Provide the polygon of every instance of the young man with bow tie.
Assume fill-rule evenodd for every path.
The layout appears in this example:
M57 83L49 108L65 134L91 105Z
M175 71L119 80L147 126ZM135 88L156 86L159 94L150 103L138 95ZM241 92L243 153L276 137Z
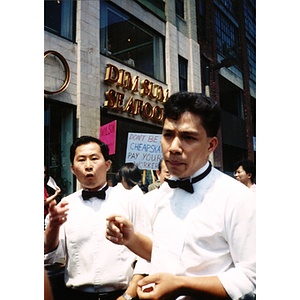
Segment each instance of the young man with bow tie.
M172 95L165 104L161 145L164 160L172 177L160 187L151 221L153 230L153 247L151 253L151 267L148 276L138 282L138 299L239 299L248 295L254 297L256 284L255 236L255 199L248 189L230 177L211 167L208 157L217 146L218 141L216 136L220 125L221 113L220 109L215 102L201 94L183 92ZM139 254L143 242L133 234L136 229L124 216L113 215L109 217L106 235L108 239L117 244L130 245L135 241L136 246L130 249Z
M106 217L112 213L117 212L127 217L141 233L147 235L150 223L146 209L140 199L135 198L124 192L120 195L116 189L108 186L106 179L106 175L111 165L108 146L97 139L89 136L83 136L75 141L70 150L71 168L73 173L81 184L82 189L65 198L57 205L51 203L49 210L49 222L45 232L45 243L44 248L46 264L52 264L59 259L66 256L65 279L66 284L69 289L69 299L76 300L76 299L127 300L136 296L137 282L142 277L138 272L139 262L134 269L137 258L135 254L127 249L111 243L105 238Z

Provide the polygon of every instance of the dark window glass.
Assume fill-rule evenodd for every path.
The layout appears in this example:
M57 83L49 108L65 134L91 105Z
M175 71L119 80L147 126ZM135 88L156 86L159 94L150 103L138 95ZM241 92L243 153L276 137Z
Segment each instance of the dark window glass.
M76 5L76 1L66 1L68 0L60 1L52 1L44 1L44 26L45 30L46 30L63 37L73 41L75 40L75 23Z
M253 136L256 136L256 99L251 97L251 108L252 122Z
M164 66L164 41L163 37L132 16L101 0L100 34L101 46L101 53L122 61L127 64L159 80L164 81L165 79Z
M252 44L248 43L247 44L248 62L249 71L249 75L250 79L256 82L256 53L255 48Z
M179 57L179 90L182 91L187 91L187 75L188 61L180 56Z
M255 40L256 37L256 10L254 6L254 5L251 4L249 0L244 0L244 6L245 24L246 32L250 34Z
M69 195L75 191L74 177L71 171L70 152L70 147L74 140L75 134L76 110L75 106L62 104L54 102L45 101L44 112L44 162L46 169L47 175L52 177L61 189L61 192L58 196L58 200L65 196ZM53 190L49 190L53 195Z
M222 144L223 158L223 165L224 173L232 177L234 177L233 172L234 174L234 165L236 162L247 158L247 149L244 149L230 145L224 143Z
M206 37L206 1L204 0L199 0L198 2L199 20L198 27L198 31L201 37Z
M217 43L217 50L226 57L231 56L233 56L238 62L238 30L234 24L218 9L216 9L215 12L216 29Z
M220 80L220 105L222 109L242 119L244 119L244 111L243 104L242 91L233 85L226 81Z
M184 18L184 0L176 0L176 4L175 2L176 8L176 15L180 16L183 20Z

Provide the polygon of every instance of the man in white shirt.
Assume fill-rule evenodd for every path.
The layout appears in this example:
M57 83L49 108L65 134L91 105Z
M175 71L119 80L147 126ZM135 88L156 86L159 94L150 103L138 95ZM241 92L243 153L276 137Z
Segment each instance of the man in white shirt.
M208 157L218 145L217 134L220 124L221 110L215 102L201 94L183 92L172 95L164 105L164 120L161 143L163 156L172 178L163 183L159 190L154 212L151 219L153 231L153 247L151 253L151 267L148 276L138 282L138 299L238 299L255 293L256 285L255 230L255 199L250 191L232 178L211 167ZM123 216L109 216L106 237L114 243L126 245L135 241L136 248L130 248L138 254L145 241L135 237L133 225Z
M120 192L116 189L109 187L106 181L106 175L111 165L108 153L108 146L95 138L86 136L77 139L70 149L71 167L73 173L81 184L83 189L76 192L65 198L55 207L55 203L51 203L49 209L49 222L45 232L45 243L44 247L45 259L45 264L52 264L59 259L66 256L65 279L66 284L69 289L69 299L76 300L100 299L111 300L128 300L136 296L137 282L143 276L139 274L139 261L136 265L137 258L135 254L128 249L111 243L105 239L106 217L112 213L117 212L125 216L136 226L141 233L148 234L147 228L150 224L146 209L138 197L133 197L128 193Z
M159 186L150 191L145 194L144 195L143 199L146 207L148 211L150 218L151 218L154 208L154 204L157 198L157 195L159 191L160 185L164 183L165 179L169 179L171 176L163 159L162 159L159 161L158 168L156 171L157 177L158 175Z

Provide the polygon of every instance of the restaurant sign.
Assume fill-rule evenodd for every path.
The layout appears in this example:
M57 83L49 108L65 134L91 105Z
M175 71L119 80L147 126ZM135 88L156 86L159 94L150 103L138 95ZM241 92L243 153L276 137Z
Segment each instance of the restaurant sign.
M123 69L119 69L115 66L111 64L107 64L105 78L105 82L113 87L106 91L105 95L106 99L104 106L111 109L129 113L135 115L140 115L145 118L157 123L161 122L163 117L163 103L167 101L169 92L169 89L163 90L163 87L150 81L148 78L140 82L139 76L132 77L131 73ZM122 92L115 90L119 87L123 88ZM142 99L137 99L138 95L142 97ZM125 92L127 92L127 97Z

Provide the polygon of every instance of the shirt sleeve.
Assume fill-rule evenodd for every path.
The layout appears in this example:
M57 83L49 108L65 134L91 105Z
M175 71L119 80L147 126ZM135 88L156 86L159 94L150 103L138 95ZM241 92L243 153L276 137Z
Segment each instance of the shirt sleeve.
M137 257L137 262L134 269L133 275L138 274L149 275L150 273L150 264L152 264L148 261L139 257Z
M54 264L56 262L62 258L64 258L66 254L65 239L65 228L64 224L60 227L59 236L59 243L57 248L51 252L44 254L44 264L45 266ZM43 242L46 243L46 240Z
M228 294L233 300L237 299L250 292L255 292L256 282L256 220L255 197L253 193L249 193L249 197L245 199L241 199L234 204L236 205L229 204L227 208L226 221L225 219L226 229L226 233L231 255L233 260L234 266L225 272L217 275Z
M133 204L132 209L133 214L132 215L132 222L135 230L140 233L145 235L152 239L152 230L150 222L150 218L146 207L144 201L143 196L144 196L142 192L138 192L135 196L132 203ZM150 268L150 262L147 261L137 256L137 262L134 270L134 274L149 274Z
M135 197L132 197L132 205L131 209L132 213L132 221L134 228L136 231L149 237L152 239L152 230L151 226L150 219L146 206L144 202L144 197L143 193L139 190L138 192L135 192ZM136 188L138 188L137 185Z

